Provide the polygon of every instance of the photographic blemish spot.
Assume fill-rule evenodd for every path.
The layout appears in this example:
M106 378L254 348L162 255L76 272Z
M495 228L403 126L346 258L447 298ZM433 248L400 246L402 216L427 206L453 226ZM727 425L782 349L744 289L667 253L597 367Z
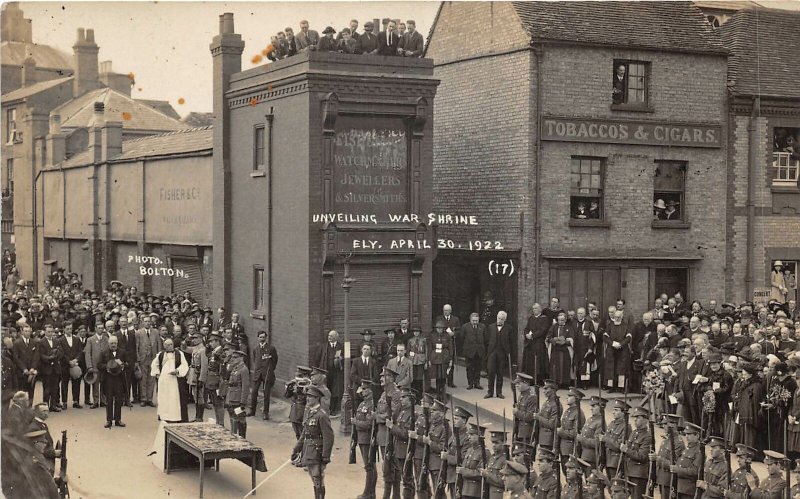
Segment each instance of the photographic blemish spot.
M135 80L135 76L133 72L131 72L127 75L130 80L133 81Z
M255 106L259 103L258 102L257 98L253 97L252 99L251 97L250 104L251 106Z
M127 112L123 112L122 115L123 120L127 121L131 120L132 116L131 113Z
M257 54L258 55L253 56L251 60L252 63L254 64L258 64L263 60L262 56Z
M181 105L185 104L185 100L182 96L181 98L179 98L177 102L178 102L179 105Z

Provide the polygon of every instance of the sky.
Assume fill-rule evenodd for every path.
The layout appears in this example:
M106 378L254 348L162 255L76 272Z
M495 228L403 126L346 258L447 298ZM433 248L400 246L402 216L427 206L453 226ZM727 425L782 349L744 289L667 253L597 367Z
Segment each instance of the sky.
M168 100L181 116L194 112L210 112L212 108L212 58L208 47L219 28L219 14L234 12L235 32L241 34L245 44L242 62L242 70L257 66L250 60L269 44L269 36L290 25L298 33L300 20L307 19L312 29L321 32L328 24L338 31L354 18L360 21L359 31L367 20L386 17L415 20L419 31L426 37L437 10L439 2L281 2L19 2L25 17L32 20L34 43L50 45L71 54L78 28L94 28L100 61L112 60L114 73L133 73L136 83L131 92L134 98Z

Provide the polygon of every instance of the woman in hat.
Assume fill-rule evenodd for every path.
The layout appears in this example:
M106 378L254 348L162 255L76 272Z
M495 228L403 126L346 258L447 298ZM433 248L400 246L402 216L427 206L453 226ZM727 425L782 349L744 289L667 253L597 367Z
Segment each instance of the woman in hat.
M782 303L786 303L787 299L788 290L783 272L783 264L781 260L776 260L773 265L773 269L771 273L771 285L770 300L774 299Z

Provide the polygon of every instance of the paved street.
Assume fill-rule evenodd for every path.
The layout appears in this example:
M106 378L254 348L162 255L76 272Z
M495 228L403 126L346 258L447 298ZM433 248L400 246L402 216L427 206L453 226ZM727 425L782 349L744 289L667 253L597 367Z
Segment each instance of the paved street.
M166 475L153 465L149 455L158 424L155 408L123 408L123 419L127 428L104 429L105 409L71 409L51 416L49 423L54 440L60 438L60 430L67 429L69 437L69 473L72 496L76 498L183 498L198 497L198 475L196 471L179 471ZM291 425L287 422L288 405L281 400L273 400L273 421L266 422L258 418L248 418L248 439L263 448L269 472L256 474L256 484L268 479L257 491L257 497L281 498L288 497L304 498L313 495L311 482L304 470L288 465L276 472L287 460L295 440ZM360 457L357 465L347 465L348 438L339 434L339 419L332 421L336 438L332 460L326 474L327 497L352 499L362 492L364 475ZM239 461L223 460L220 473L206 472L205 498L241 498L249 491L250 469ZM482 398L484 392L475 390L467 391L462 367L456 373L456 383L460 388L454 390L454 403L474 410L474 402L478 402L482 423L488 423L495 427L502 425L502 411L504 406L508 417L511 412L511 391L506 387L506 400ZM766 477L764 464L754 463L753 468L762 479ZM566 404L566 391L559 390L562 403ZM659 446L664 433L657 428ZM378 495L382 494L382 483L379 476ZM190 416L194 416L194 406L189 405ZM586 394L596 394L596 389L589 389ZM589 414L587 405L583 410Z

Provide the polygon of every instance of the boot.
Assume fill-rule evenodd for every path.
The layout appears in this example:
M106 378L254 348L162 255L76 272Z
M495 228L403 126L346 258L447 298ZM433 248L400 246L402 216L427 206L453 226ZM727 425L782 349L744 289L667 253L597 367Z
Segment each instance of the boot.
M203 421L205 407L204 404L197 404L196 407L196 416L195 420L201 422Z
M325 497L325 493L326 489L323 485L321 488L320 486L320 493L319 497L320 499L324 499Z
M238 422L237 427L238 425L238 429L237 433L243 438L246 438L247 424L245 420Z

